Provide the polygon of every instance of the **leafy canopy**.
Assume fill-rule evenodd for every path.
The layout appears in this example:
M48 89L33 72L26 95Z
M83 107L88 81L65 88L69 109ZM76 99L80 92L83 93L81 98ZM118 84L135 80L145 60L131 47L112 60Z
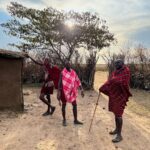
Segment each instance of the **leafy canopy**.
M21 39L19 44L11 44L21 50L29 50L47 50L51 54L55 55L55 58L60 60L62 63L66 59L70 60L76 53L77 50L82 47L86 48L89 52L93 54L93 53L96 48L96 52L100 51L103 47L109 47L111 43L115 41L113 34L109 32L108 28L106 25L106 21L99 18L98 14L91 14L90 12L86 12L80 13L72 11L69 12L59 11L51 7L41 10L30 8L25 7L17 2L11 2L11 5L7 8L12 17L12 19L5 23L1 24L2 27L4 27L7 34L13 36L17 37ZM67 23L68 20L73 25L69 26Z

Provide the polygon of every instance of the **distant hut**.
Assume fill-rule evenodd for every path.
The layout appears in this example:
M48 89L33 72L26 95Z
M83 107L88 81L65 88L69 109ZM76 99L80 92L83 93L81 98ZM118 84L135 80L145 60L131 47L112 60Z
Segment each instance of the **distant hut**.
M23 62L24 56L19 52L17 52L5 50L0 49L0 110L7 109L22 111L24 107L23 93L22 86L22 74Z

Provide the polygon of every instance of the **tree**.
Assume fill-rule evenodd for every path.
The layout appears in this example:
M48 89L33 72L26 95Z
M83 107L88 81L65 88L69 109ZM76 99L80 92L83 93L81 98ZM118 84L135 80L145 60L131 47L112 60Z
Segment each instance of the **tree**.
M77 54L76 52L82 47L88 51L89 55L89 59L94 59L92 68L94 69L98 58L97 54L101 49L105 47L109 47L111 43L115 41L113 34L109 32L108 28L106 25L106 21L101 19L97 14L92 14L89 12L80 13L72 11L69 12L59 11L51 7L41 10L30 8L25 7L17 2L11 2L11 4L8 8L9 13L11 14L12 18L11 20L0 25L4 27L7 34L13 36L17 37L21 40L20 44L10 44L16 47L20 50L32 51L35 50L38 52L42 50L47 52L50 56L54 56L55 61L57 60L63 64L65 59L71 60ZM67 20L73 23L72 27L67 26Z
M110 76L112 72L113 71L115 70L114 64L115 60L120 59L124 60L124 61L128 66L130 69L131 75L130 84L132 88L140 88L148 90L150 90L150 53L149 49L148 49L141 45L137 45L139 46L133 47L135 48L127 47L127 49L121 49L118 53L110 52L112 51L107 51L107 53L103 54L102 57L104 60L106 62L109 73Z

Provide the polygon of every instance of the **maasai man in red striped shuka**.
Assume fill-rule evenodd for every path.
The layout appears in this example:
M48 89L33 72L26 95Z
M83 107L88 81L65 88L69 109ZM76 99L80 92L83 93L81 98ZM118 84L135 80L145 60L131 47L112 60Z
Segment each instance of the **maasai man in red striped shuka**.
M62 110L63 122L63 126L65 126L67 125L66 120L66 111L65 113L66 103L68 102L72 104L73 108L74 120L74 124L83 124L82 122L78 121L77 116L77 104L76 100L78 92L78 88L80 88L82 97L84 97L84 94L82 86L77 74L76 73L72 68L71 70L70 64L67 60L65 63L65 67L62 71L60 76L58 88L58 92L57 97L59 101L60 104L60 106L62 101ZM61 103L60 101L61 99Z
M110 78L105 84L100 87L99 91L103 93L109 97L109 111L113 112L115 116L116 129L115 130L110 132L110 134L114 135L117 134L116 138L111 141L114 142L120 142L122 139L121 131L122 129L122 116L127 102L129 97L132 96L132 95L129 90L130 75L130 71L128 67L124 65L124 63L123 61L119 59L120 60L115 61L115 65L116 71L113 72Z
M43 83L40 94L39 99L47 105L48 107L47 111L43 114L43 116L52 115L54 113L55 109L55 107L51 105L51 96L49 96L53 94L53 92L54 88L58 89L58 84L60 73L60 69L56 66L53 65L51 61L51 59L45 58L44 62L38 62L32 58L32 57L27 54L27 58L28 57L34 62L39 65L43 67L45 74L44 82Z

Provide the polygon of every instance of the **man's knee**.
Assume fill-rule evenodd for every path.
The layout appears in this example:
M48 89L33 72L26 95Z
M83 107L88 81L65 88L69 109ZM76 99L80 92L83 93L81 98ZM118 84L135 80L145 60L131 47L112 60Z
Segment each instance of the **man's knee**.
M42 92L39 97L40 100L43 100L44 98L44 94Z
M73 107L75 105L77 105L76 100L72 102Z
M50 100L50 94L47 94L46 97L49 102Z

